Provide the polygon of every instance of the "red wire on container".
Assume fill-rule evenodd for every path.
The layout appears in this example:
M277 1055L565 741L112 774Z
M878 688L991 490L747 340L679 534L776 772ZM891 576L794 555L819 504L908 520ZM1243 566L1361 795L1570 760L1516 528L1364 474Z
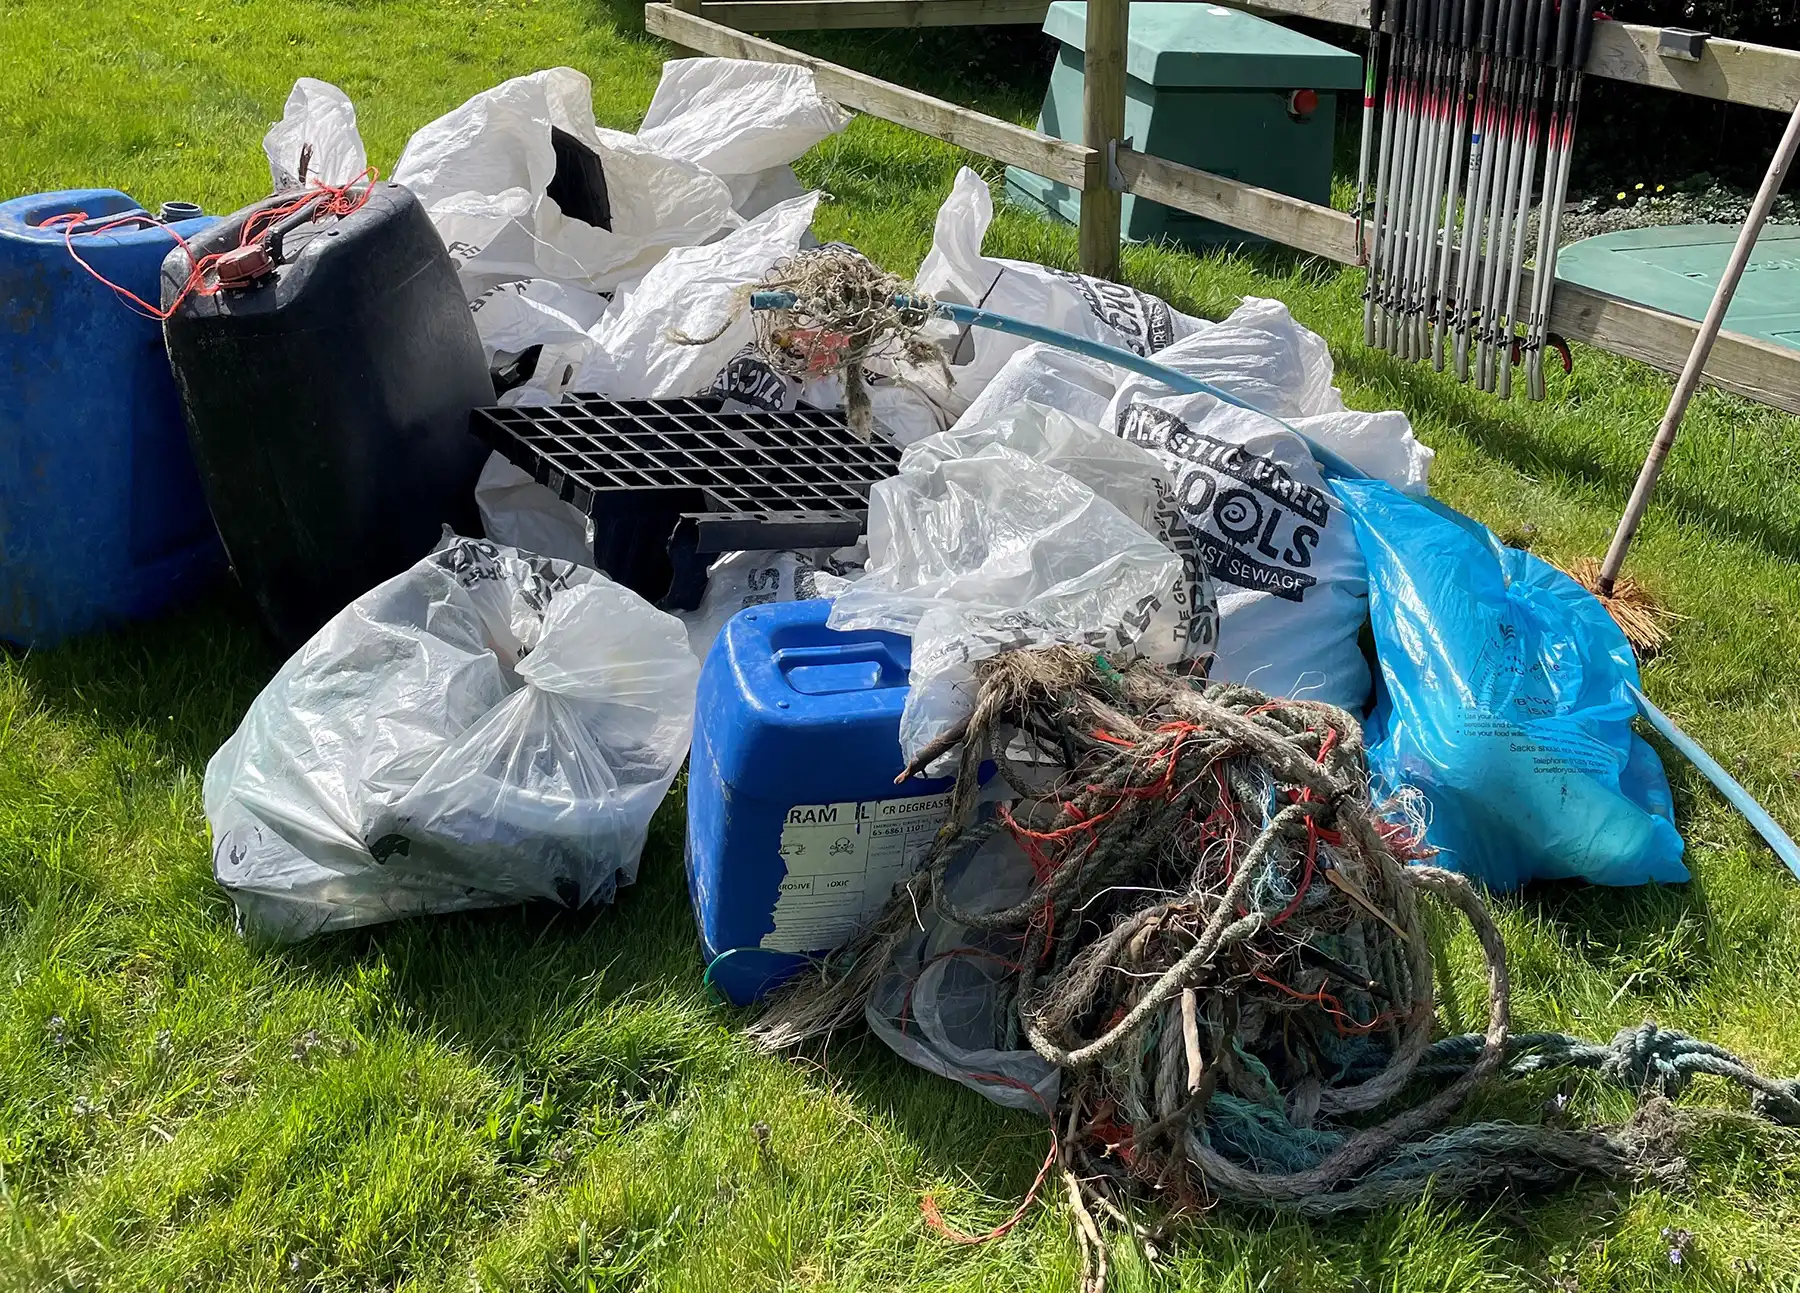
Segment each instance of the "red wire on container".
M193 269L166 309L152 304L101 274L76 249L75 237L99 237L123 226L156 223L143 215L127 215L76 235L74 227L90 217L82 210L58 215L42 222L40 228L62 227L65 245L72 259L95 279L109 288L137 314L165 322L190 295L211 296L222 288L216 278L209 282L207 278L225 252L195 258L188 242L171 226L159 225L187 255ZM348 217L367 203L379 173L372 165L344 185L328 185L315 181L312 187L298 198L253 214L245 223L237 245L241 249L261 240L274 224L315 203L314 220ZM360 192L351 193L360 184Z

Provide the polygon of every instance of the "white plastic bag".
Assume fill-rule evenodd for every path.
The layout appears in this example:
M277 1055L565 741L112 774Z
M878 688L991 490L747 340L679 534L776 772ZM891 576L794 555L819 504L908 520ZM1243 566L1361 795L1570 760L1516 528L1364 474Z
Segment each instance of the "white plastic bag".
M1334 367L1326 341L1297 322L1283 302L1250 296L1223 322L1205 325L1157 356L1158 362L1209 383L1282 420L1371 475L1415 496L1426 495L1433 451L1417 440L1405 415L1396 411L1373 413L1347 409L1335 382Z
M284 665L208 765L203 798L213 831L215 877L232 893L246 927L281 941L397 917L543 897L574 905L600 898L634 878L649 821L686 755L698 669L681 624L593 571L471 539L449 538L436 553L351 603Z
M1011 423L928 437L904 451L898 475L875 486L870 499L868 572L837 596L829 622L834 629L873 628L912 635L912 670L900 741L909 758L969 710L973 663L1015 647L1077 642L1126 656L1139 651L1170 662L1202 655L1211 643L1189 641L1186 634L1210 632L1210 613L1192 614L1176 600L1211 602L1209 585L1194 589L1194 569L1139 522L1102 494L1114 493L1136 509L1155 509L1157 462L1147 454L1053 412L1026 406ZM1035 456L1040 454L1100 481L1099 489Z
M560 390L556 373L548 389L559 396L564 389L596 391L618 399L704 394L730 359L754 338L754 324L748 308L747 290L783 258L793 254L808 231L820 194L812 193L778 205L715 243L671 251L641 278L619 290L588 334L592 344Z
M1125 371L1111 365L1041 343L1032 343L1014 353L956 421L957 428L977 425L1002 415L1020 403L1030 402L1061 411L1082 422L1103 426L1111 399Z
M1205 324L1172 308L1164 301L1129 287L1031 263L982 256L981 247L993 216L993 201L987 182L966 166L960 171L937 216L933 245L914 281L919 290L945 300L989 309L1145 355L1154 354ZM957 397L973 402L1011 356L1029 344L1022 339L989 330L971 328L947 339Z
M737 211L748 219L802 191L789 165L807 150L844 127L852 115L819 93L812 69L797 65L717 58L696 58L665 61L661 79L637 134L638 143L654 152L699 166L727 181Z
M591 85L584 74L564 66L515 78L478 95L412 135L391 177L418 195L455 260L471 298L499 282L534 277L555 279L594 291L607 291L649 269L669 248L694 245L739 223L726 182L691 163L660 154L626 133L601 129L594 121ZM546 191L557 171L551 127L567 132L599 157L611 210L611 230L565 215Z
M1249 683L1275 696L1302 696L1361 712L1369 697L1370 672L1357 640L1368 614L1366 573L1354 531L1302 441L1275 421L1207 395L1170 396L1160 384L1129 376L1117 393L1108 419L1120 436L1154 453L1174 477L1174 492L1219 593L1220 628L1211 677Z
M820 576L834 581L861 569L865 555L859 548L809 550L747 551L722 554L708 567L707 585L699 606L691 612L677 612L677 616L687 626L690 645L696 657L704 661L723 627L738 612L759 605L809 599L820 595Z
M589 568L594 566L594 527L591 519L497 452L490 455L477 482L474 494L486 538L498 544Z
M317 180L330 185L348 184L367 170L366 152L357 127L355 109L347 95L335 85L309 77L298 78L285 103L282 119L272 125L264 137L264 151L269 163L273 190L278 192ZM298 174L303 149L310 144L312 149L304 182Z
M551 402L550 389L572 375L571 368L583 360L593 344L588 334L606 308L610 296L549 279L535 278L508 281L482 291L469 304L490 369L501 368L537 347L529 376L506 392L500 401L507 404L534 404Z
M1347 409L1335 385L1332 361L1325 341L1293 319L1285 304L1249 296L1229 318L1219 323L1198 323L1193 331L1155 356L1158 363L1203 380L1279 418L1364 471L1414 496L1426 495L1433 451L1416 438L1404 413L1393 411L1373 413ZM987 420L1022 400L1044 404L1111 430L1107 412L1119 384L1131 375L1124 369L1035 342L1015 352L958 420L959 427ZM1169 393L1155 384L1133 378L1147 393Z

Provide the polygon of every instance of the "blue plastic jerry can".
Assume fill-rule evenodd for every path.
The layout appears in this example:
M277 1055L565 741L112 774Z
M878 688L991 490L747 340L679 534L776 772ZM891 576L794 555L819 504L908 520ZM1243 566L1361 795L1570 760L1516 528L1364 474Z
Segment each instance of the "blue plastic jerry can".
M829 602L809 600L745 609L728 622L702 666L688 790L687 872L709 978L732 1004L749 1004L846 939L884 906L896 885L920 865L946 814L951 780L895 780L903 766L898 734L910 667L910 640L880 631L835 632L826 627Z
M70 190L0 202L0 640L39 648L92 628L149 616L201 587L225 569L224 556L200 488L158 321L137 311L94 273L154 305L160 300L160 264L176 242L213 222L203 215L166 225L116 190ZM142 220L101 235L90 231L134 213ZM86 216L69 231L56 218L79 212ZM70 254L70 244L95 272L90 273Z

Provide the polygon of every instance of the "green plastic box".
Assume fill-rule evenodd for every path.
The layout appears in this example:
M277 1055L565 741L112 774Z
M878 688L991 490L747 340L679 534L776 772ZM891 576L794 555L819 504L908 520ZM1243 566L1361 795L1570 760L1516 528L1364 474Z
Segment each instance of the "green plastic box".
M1322 204L1330 199L1337 92L1359 90L1364 82L1360 57L1241 11L1207 3L1131 3L1129 9L1125 133L1138 151ZM1078 0L1058 0L1049 10L1042 29L1062 44L1038 122L1040 132L1077 142L1081 139L1086 5ZM1168 238L1197 248L1262 241L1252 235L1127 194L1123 200L1122 229L1127 240ZM1080 196L1077 190L1014 167L1007 167L1007 193L1014 200L1072 222L1079 219ZM1308 90L1318 97L1310 112L1296 112L1295 96Z

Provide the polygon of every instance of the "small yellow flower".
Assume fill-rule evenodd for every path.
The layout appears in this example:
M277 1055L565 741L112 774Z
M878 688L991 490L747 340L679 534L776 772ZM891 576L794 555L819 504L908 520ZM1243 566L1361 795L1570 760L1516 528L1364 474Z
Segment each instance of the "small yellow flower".
M1637 191L1642 191L1645 186L1641 181L1635 187Z
M1622 191L1617 194L1617 200L1622 201L1626 200L1627 196L1628 196L1626 192Z
M1665 192L1666 185L1660 184L1656 186L1655 192L1659 194Z

